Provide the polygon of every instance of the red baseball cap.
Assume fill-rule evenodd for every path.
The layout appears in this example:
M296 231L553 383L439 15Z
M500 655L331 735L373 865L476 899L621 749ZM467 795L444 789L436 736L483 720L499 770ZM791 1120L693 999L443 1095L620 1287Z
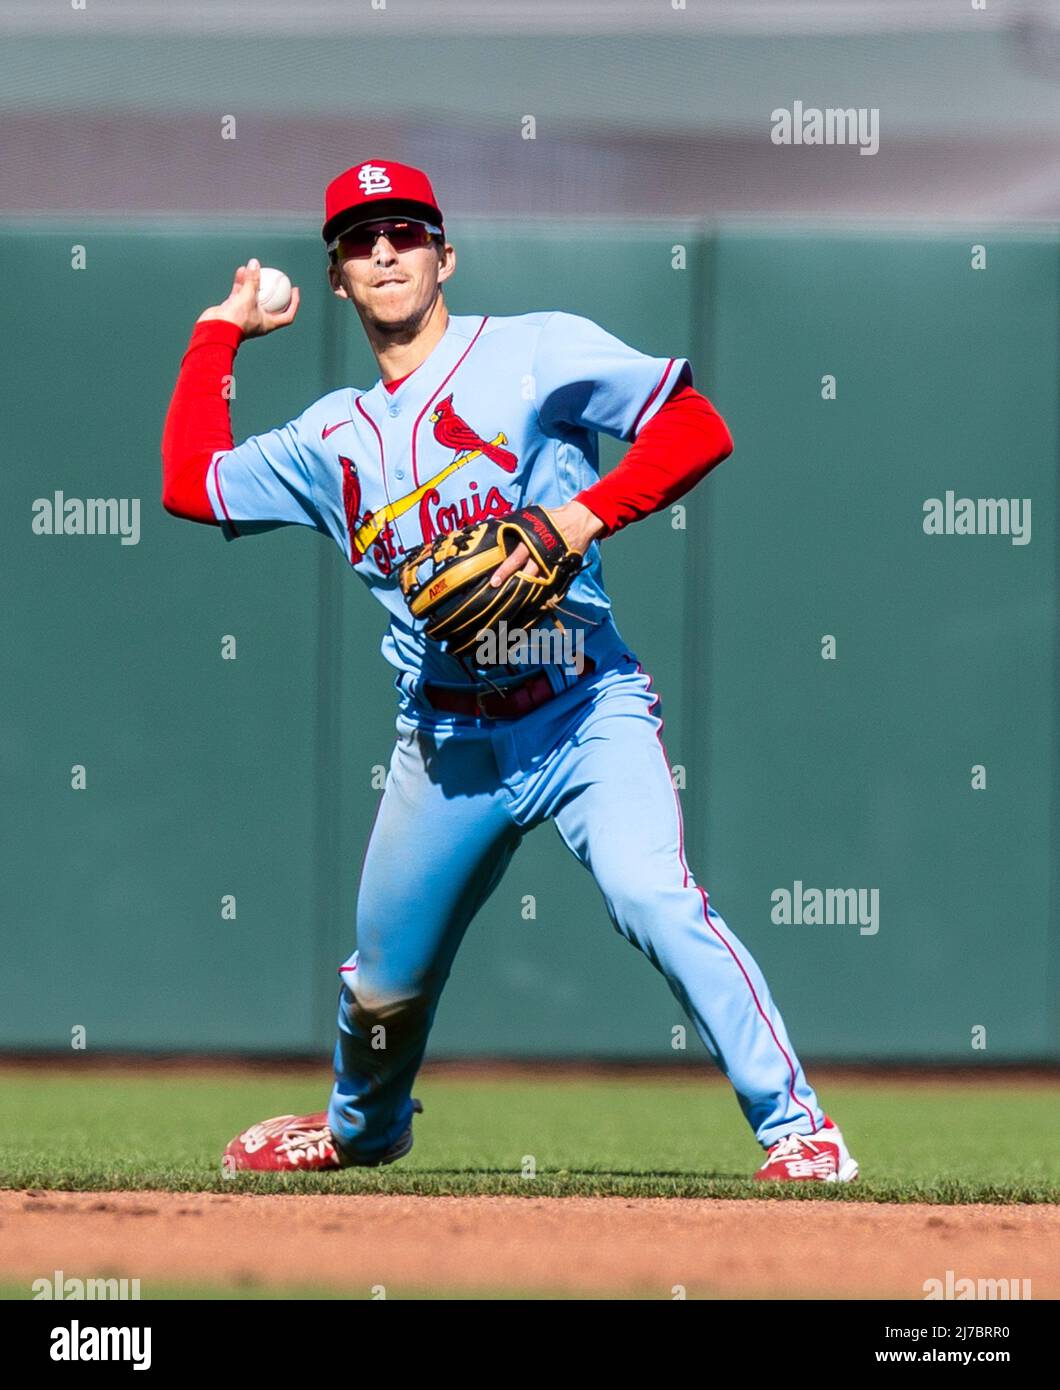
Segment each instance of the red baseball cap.
M401 212L442 225L442 215L427 175L418 169L391 161L369 160L349 168L329 183L325 196L325 220L321 233L326 244L340 232L360 221Z

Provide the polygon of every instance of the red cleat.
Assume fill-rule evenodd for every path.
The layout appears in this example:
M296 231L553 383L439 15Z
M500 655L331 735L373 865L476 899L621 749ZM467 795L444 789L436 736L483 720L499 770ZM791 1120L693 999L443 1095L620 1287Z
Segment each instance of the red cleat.
M221 1165L226 1172L247 1170L266 1171L313 1171L337 1169L343 1166L336 1149L327 1122L326 1111L308 1116L284 1115L255 1124L232 1140L226 1147Z
M366 1162L339 1150L328 1125L327 1112L319 1112L308 1116L284 1115L255 1124L232 1140L225 1148L221 1168L227 1173L242 1171L298 1172L334 1170L349 1166L377 1166L391 1163L407 1154L413 1146L412 1125L381 1157ZM414 1113L422 1113L422 1104L413 1099Z
M830 1118L826 1117L823 1128L813 1135L789 1134L769 1147L767 1160L754 1175L756 1181L803 1181L848 1182L858 1177L858 1165L847 1149L840 1130Z

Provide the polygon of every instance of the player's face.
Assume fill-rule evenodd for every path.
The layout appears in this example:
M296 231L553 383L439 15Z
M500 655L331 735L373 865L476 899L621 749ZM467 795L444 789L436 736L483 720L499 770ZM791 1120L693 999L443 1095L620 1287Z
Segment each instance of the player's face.
M436 241L400 250L384 233L376 237L370 254L364 255L363 250L340 241L336 261L329 266L329 278L336 296L352 300L364 322L384 334L414 330L425 320L436 300L440 284L449 278L455 268L455 251L449 243L441 245ZM363 254L348 254L359 249Z

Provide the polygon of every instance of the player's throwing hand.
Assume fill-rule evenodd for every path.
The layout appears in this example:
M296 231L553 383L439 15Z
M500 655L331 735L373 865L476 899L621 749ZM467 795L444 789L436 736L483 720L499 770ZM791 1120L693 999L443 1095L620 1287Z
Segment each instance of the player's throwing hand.
M291 323L295 318L299 305L299 289L293 288L290 305L283 312L275 313L264 310L258 302L261 266L255 257L236 270L231 291L222 303L206 309L199 317L197 322L220 320L231 322L241 329L245 337L261 336Z

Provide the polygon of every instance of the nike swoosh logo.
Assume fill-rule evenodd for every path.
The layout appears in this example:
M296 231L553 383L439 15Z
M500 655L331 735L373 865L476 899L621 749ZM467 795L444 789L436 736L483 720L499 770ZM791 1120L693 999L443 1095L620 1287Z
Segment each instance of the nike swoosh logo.
M327 426L323 428L321 436L322 440L327 439L329 435L344 425L352 422L352 420L345 420L335 425Z

